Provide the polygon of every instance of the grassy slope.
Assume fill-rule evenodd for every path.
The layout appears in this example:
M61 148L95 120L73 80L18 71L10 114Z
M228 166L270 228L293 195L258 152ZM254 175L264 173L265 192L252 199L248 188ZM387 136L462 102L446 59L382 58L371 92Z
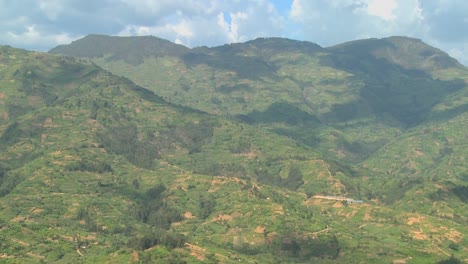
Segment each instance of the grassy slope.
M249 262L256 260L309 261L319 252L333 258L340 246L339 261L349 262L362 260L384 262L411 257L414 263L434 261L454 251L448 248L452 242L459 246L456 256L463 257L466 251L465 227L455 221L435 215L406 212L370 202L365 205L344 206L339 202L308 198L304 195L322 193L341 195L354 194L357 180L339 172L312 150L298 146L290 140L246 125L196 113L189 109L171 106L125 80L107 74L92 65L85 65L51 56L3 48L2 53L2 111L2 165L9 179L25 180L1 185L9 193L1 199L2 251L11 262L38 261L44 256L48 262L99 261L128 262L133 256L131 247L127 247L129 238L142 236L151 227L129 215L129 209L141 199L148 189L160 183L166 185L165 202L186 216L181 222L172 224L171 232L187 234L188 246L170 253L162 247L147 251L137 250L140 258L177 258L178 254L192 263L198 259L234 262L239 258ZM299 192L277 187L279 177L286 178L293 167L300 167L305 184L299 187ZM82 250L83 258L74 249L73 237L77 234L82 241L87 241L87 248ZM138 148L118 149L108 135ZM133 133L132 126L136 126L136 137L127 138L125 133ZM158 147L158 153L153 153L143 145ZM154 155L154 161L135 158ZM206 138L206 127L213 128L211 136ZM85 164L84 169L76 170L76 164ZM323 234L313 234L329 226ZM210 206L205 205L207 200L215 202ZM199 131L205 136L193 137ZM190 252L195 258L183 255Z
M357 41L326 49L312 43L277 38L259 39L245 43L228 45L212 48L196 48L174 56L174 52L160 53L149 53L141 63L133 64L124 59L118 59L116 54L127 54L131 47L141 45L142 39L114 38L101 36L97 43L104 42L116 48L92 57L93 61L110 71L128 78L137 83L154 91L169 101L188 106L218 115L238 118L280 134L289 136L306 145L311 146L332 157L355 163L363 160L392 138L424 121L430 112L432 106L461 88L461 84L453 80L434 80L431 75L436 70L462 67L458 63L439 50L430 47L418 40L396 37L386 39ZM51 52L73 55L87 45L80 44L91 39L87 37L70 45L55 48ZM424 61L419 66L411 61Z
M364 160L362 165L371 171L358 171L359 179L342 178L350 186L348 191L364 199L377 199L382 202L394 205L394 211L419 212L428 217L427 227L450 218L459 229L461 224L466 223L466 165L465 131L466 117L466 69L442 52L416 40L398 37L381 40L374 40L350 43L331 48L327 51L307 43L273 39L259 40L243 44L229 45L213 49L203 48L195 52L203 54L187 58L163 57L149 58L142 64L131 66L121 61L114 61L107 58L95 59L97 63L114 72L122 74L145 86L155 90L169 100L189 105L218 115L237 114L244 120L279 133L289 135L303 143L317 147L331 156L346 160ZM433 245L441 244L435 233L417 238ZM462 255L466 253L466 240L462 237L467 231L461 231L462 236L456 241L464 246ZM310 47L305 54L303 46ZM445 254L436 247L434 251ZM255 65L252 70L247 65ZM373 156L368 155L378 149ZM272 98L279 103L272 103Z
M350 146L380 145L379 139L384 136L358 138L360 134L355 132L345 133L329 125L341 125L343 120L336 120L340 110L338 106L357 100L356 92L363 85L358 81L353 81L350 74L333 68L323 66L320 62L325 50L314 44L281 39L264 39L242 44L228 45L212 49L199 48L181 56L158 56L148 55L143 63L134 65L122 60L114 59L115 55L111 53L92 59L104 68L118 74L128 77L138 84L151 89L169 101L193 107L213 114L240 118L267 128L278 133L289 135L310 146L319 147L323 151L335 156L340 155L351 160L362 158ZM363 115L350 122L362 124L375 131L375 116L365 107L355 111L362 111ZM80 46L78 42L69 47L57 47L53 52L72 54L75 46ZM390 128L380 133L385 135L398 133L398 129ZM355 90L348 91L351 85Z
M2 113L1 148L2 180L1 184L2 258L12 262L37 261L56 262L97 261L128 262L136 254L143 259L158 258L196 260L188 255L194 248L189 247L169 252L163 247L145 252L131 241L145 238L146 233L154 232L150 224L140 221L131 214L133 207L146 199L147 190L159 184L166 185L165 203L187 217L180 224L174 223L169 232L186 234L188 244L206 243L207 252L199 253L198 258L238 258L250 258L244 254L252 251L242 243L252 236L252 228L271 220L271 215L258 211L250 217L253 208L260 208L273 214L285 215L285 210L291 210L297 201L304 201L305 195L259 183L273 181L274 177L286 177L292 165L301 168L305 182L316 182L300 187L332 194L345 194L346 190L337 178L318 176L327 174L329 165L310 149L300 147L290 140L244 125L223 120L184 108L172 106L123 79L108 74L93 65L39 53L33 53L2 47ZM303 231L312 232L328 224L327 218L319 218L313 223L298 220L309 216L298 203L301 214L295 213L291 221L301 224L300 229L291 229L284 219L268 224L272 242L279 243L279 234L294 237L292 232ZM260 250L266 260L275 258L266 246ZM241 217L225 227L232 213ZM257 240L259 249L264 245L264 239ZM80 242L79 253L75 248L75 239ZM214 204L204 207L199 205L208 201ZM229 239L228 233L240 232ZM220 221L220 215L226 215L226 221ZM207 234L212 234L213 238L208 240Z

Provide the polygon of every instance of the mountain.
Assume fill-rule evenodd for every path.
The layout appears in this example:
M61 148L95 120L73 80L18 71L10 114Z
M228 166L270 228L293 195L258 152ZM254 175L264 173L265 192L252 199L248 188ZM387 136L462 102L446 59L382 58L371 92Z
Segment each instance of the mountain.
M328 163L314 150L299 146L291 140L236 122L229 121L188 108L170 104L151 92L128 81L104 71L94 64L77 60L5 47L0 47L1 78L0 163L1 252L3 258L12 263L37 262L57 263L99 262L126 263L130 260L146 262L170 263L187 261L192 262L210 257L212 261L228 257L247 258L250 250L265 254L266 261L275 257L273 248L264 247L266 238L251 240L253 222L263 225L273 217L283 218L286 210L299 210L292 215L302 219L310 215L302 201L313 193L325 192L338 195L347 193L345 185L340 180L345 174L329 175L329 167L338 165ZM269 227L268 241L280 247L282 237L296 238L284 219ZM317 242L328 256L335 254L339 243L328 244L334 237L330 234L326 234ZM304 231L311 232L327 224L324 218L311 225L304 221L298 223ZM244 241L256 241L257 247L250 249ZM246 219L231 220L231 215ZM263 208L252 214L252 208ZM206 244L207 249L197 245Z
M404 68L423 71L430 73L438 70L450 68L464 68L460 63L446 53L436 48L429 46L419 39L397 36L381 39L369 39L353 41L327 48L337 53L348 54L358 57L373 57L377 59L383 59L389 63L398 65Z
M114 54L107 59L112 60L122 60L129 64L136 65L142 63L148 54L155 57L166 56L178 56L186 53L189 49L181 45L178 45L163 39L151 36L140 37L136 39L128 37L111 37L102 35L93 34L73 42L72 45L78 48L70 49L68 45L57 46L54 50L64 52L71 56L91 58L98 58L108 54Z
M212 48L204 47L195 48L178 55L157 56L149 53L139 65L131 65L122 60L116 60L111 52L91 60L109 71L126 77L172 102L238 121L288 137L300 144L317 150L330 160L336 160L350 177L345 180L358 198L377 201L391 207L393 211L416 212L442 220L450 218L458 224L467 223L466 200L467 185L466 154L468 98L468 69L443 52L417 39L402 37L353 41L325 49L313 43L279 38L264 38ZM67 54L80 46L74 43L51 50L51 53ZM415 240L432 240L422 236ZM123 48L120 53L128 52Z
M344 93L352 93L346 83L332 84L338 78L365 78L331 65L336 62L330 52L312 43L273 38L214 48L185 49L179 55L139 55L144 61L136 66L116 56L73 58L0 47L0 258L11 263L103 263L236 263L240 261L251 263L381 263L398 262L431 263L450 258L467 260L466 167L466 123L466 88L458 87L436 102L420 122L404 126L394 116L390 125L371 105L362 108L376 113L367 122L341 121L341 115L330 116L326 105L335 105ZM200 95L193 105L185 102L177 93L168 98L163 91L182 84L174 79L179 69L186 71L183 77L194 83L187 88L202 91L202 80L246 82L250 88L244 89L247 111L229 112ZM348 164L349 157L333 149L322 153L324 146L334 147L338 139L351 138L355 133L362 139L372 136L372 126L379 128L385 143L358 163ZM294 84L301 78L329 79L334 91L342 90L342 94L323 89L323 110L319 104L314 115L302 104L289 101L294 95ZM147 78L159 75L158 91L150 91L97 66L142 67L149 61L155 65L152 74L138 73ZM464 68L443 68L432 74L431 81L459 85ZM154 38L146 38L151 42L168 44L169 49L180 46ZM254 102L263 102L272 111L264 113ZM223 91L227 103L238 93ZM308 136L321 141L314 144L303 144ZM213 106L220 108L219 112L196 106ZM226 110L236 109L234 104L226 104ZM91 36L95 39L108 39L104 36ZM391 132L385 132L391 125L395 127ZM128 43L142 40L129 38ZM306 134L317 130L320 134Z
M324 49L313 43L277 38L267 38L210 48L204 47L191 49L179 55L147 53L144 60L139 65L129 64L124 60L114 59L121 54L128 54L139 47L142 37L131 37L121 38L101 36L103 44L114 40L109 46L127 47L114 51L98 51L104 55L92 58L93 62L118 75L124 76L162 96L166 100L217 115L229 117L262 127L279 134L288 136L304 144L318 149L323 153L347 162L358 163L364 160L395 137L416 126L427 121L434 115L433 107L444 102L447 106L455 98L466 93L465 79L468 74L468 70L446 54L415 39L400 37L356 41ZM51 53L73 55L75 50L82 50L81 42L94 37L90 36L71 44L52 49ZM457 114L466 111L466 102L460 102L459 106L436 115ZM122 46L121 41L133 45Z

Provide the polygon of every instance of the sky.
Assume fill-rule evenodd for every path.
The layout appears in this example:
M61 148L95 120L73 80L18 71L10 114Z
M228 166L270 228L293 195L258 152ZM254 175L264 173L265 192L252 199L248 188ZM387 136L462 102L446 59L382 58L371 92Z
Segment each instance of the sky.
M143 35L154 35L189 47L202 46L216 46L228 43L243 42L260 37L281 37L314 42L325 47L353 40L367 38L381 38L396 35L414 37L443 50L468 66L468 1L464 0L0 0L0 45L5 45L32 50L46 51L60 44L67 44L88 34L100 34L124 36Z

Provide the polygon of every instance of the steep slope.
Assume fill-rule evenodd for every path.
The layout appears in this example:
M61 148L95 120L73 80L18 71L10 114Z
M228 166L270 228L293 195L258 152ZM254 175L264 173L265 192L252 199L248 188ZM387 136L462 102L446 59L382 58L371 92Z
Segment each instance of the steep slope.
M216 181L231 182L245 193L255 184L281 185L291 189L306 188L303 181L315 178L315 172L326 172L328 165L311 150L296 146L292 141L182 107L170 105L150 92L125 80L103 71L95 65L79 63L70 58L64 58L1 47L1 110L2 116L0 138L1 189L2 256L18 263L43 259L48 262L98 261L127 262L131 255L131 249L140 250L163 244L162 252L142 254L149 258L188 258L187 250L168 252L172 248L183 247L187 237L170 227L172 222L181 221L186 210L203 220L213 213L216 200L206 193L207 188L216 188ZM329 192L338 194L345 190L329 186L328 182L336 180L332 177L316 181L322 184L308 187L312 191L326 185ZM279 176L285 173L287 178L291 165L300 173L286 182ZM183 204L179 199L188 199ZM187 195L178 194L183 190Z
M85 38L77 40L72 43L73 47L66 45L59 46L50 51L53 53L67 54L75 57L98 58L109 54L113 54L106 60L111 61L122 60L129 64L136 65L142 63L147 56L155 57L172 56L178 56L186 53L189 49L181 45L175 44L169 41L159 38L151 36L137 37L112 37L101 35L92 34L85 37Z
M146 90L126 80L103 71L96 65L50 55L0 47L0 106L1 188L0 209L1 238L0 250L2 259L13 263L36 262L97 262L126 263L131 262L188 263L289 262L388 262L396 260L432 262L445 258L448 251L461 259L466 258L466 227L453 219L395 209L367 199L363 204L349 204L316 194L358 197L368 186L362 178L352 178L348 168L322 159L318 153L291 140L254 127L170 104Z
M368 56L372 56L378 59L383 59L389 62L389 63L398 65L404 68L423 71L430 73L442 69L463 67L460 63L446 53L436 48L429 46L419 39L400 36L395 36L393 37L378 39L368 39L348 42L328 48L328 50L335 52L350 54L363 57Z
M277 38L269 38L211 48L203 47L189 50L179 55L154 56L150 51L140 64L131 64L123 60L108 59L131 52L139 46L125 46L117 51L108 51L100 56L79 55L92 58L94 62L116 74L124 76L156 93L171 102L192 107L217 115L231 117L262 127L279 134L290 136L301 143L318 149L329 156L353 163L361 162L391 139L408 129L428 120L431 115L432 107L448 98L447 102L466 86L456 78L438 78L448 72L458 72L463 76L467 70L447 54L425 44L419 40L401 37L356 41L325 49L313 43ZM51 50L52 53L74 55L74 51L83 49L79 40L69 45ZM113 37L101 37L117 46L119 42L130 40Z
M428 119L433 106L441 102L446 97L456 93L465 87L465 83L462 79L458 80L440 79L436 76L437 71L458 70L467 73L467 69L443 52L425 44L420 40L402 37L392 37L384 39L371 39L352 42L329 48L333 53L328 57L329 63L333 67L344 70L363 80L363 86L360 92L361 96L372 108L374 112L389 116L405 127L413 127Z
M294 139L299 143L313 147L333 158L352 162L357 165L354 169L340 169L355 178L343 178L349 192L361 199L372 200L392 206L392 212L422 213L426 223L420 222L421 218L409 217L406 223L411 227L418 220L423 227L418 231L402 232L402 236L434 245L443 245L442 238L426 230L440 230L433 224L450 218L457 231L467 221L466 208L466 145L468 141L464 132L468 130L466 114L468 110L468 70L445 53L418 40L404 37L355 41L324 49L312 43L273 38L263 39L212 48L205 47L193 49L179 56L169 56L148 59L138 65L130 65L122 61L106 61L106 56L92 60L117 74L125 76L161 95L168 100L219 115L237 119ZM466 256L466 231L462 231L449 247L458 249L445 251L443 247L434 246L433 250L443 254L457 253ZM402 217L394 225L401 229Z

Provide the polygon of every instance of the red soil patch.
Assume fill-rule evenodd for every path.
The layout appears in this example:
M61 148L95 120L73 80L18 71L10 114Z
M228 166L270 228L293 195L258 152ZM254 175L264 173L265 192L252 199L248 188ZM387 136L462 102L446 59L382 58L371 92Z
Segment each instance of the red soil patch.
M132 254L133 258L134 263L135 262L139 262L139 256L138 252L134 250Z
M343 203L341 202L337 202L333 204L332 207L335 208L339 208L343 207Z
M265 227L259 226L258 225L254 231L254 233L261 234L263 234L265 231Z
M206 250L204 248L191 244L187 243L185 244L191 251L190 255L191 255L197 258L198 260L203 261L205 260L205 254Z
M423 234L423 232L419 231L413 231L412 233L412 237L417 240L426 240L428 239L427 235Z
M450 240L456 243L460 243L463 239L463 235L462 233L455 230L451 230L450 232L446 233L446 237Z
M409 225L413 225L415 223L419 223L419 218L414 218L415 217L411 218L408 218L408 220L407 224Z
M184 213L184 218L189 219L191 219L195 217L192 213L187 211L187 212Z

